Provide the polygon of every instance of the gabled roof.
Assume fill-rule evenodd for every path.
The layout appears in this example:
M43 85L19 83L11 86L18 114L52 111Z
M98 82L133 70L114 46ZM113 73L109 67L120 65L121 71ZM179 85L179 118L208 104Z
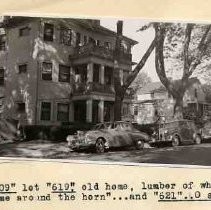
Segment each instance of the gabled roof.
M149 83L142 88L137 92L138 95L147 94L153 93L156 92L163 92L167 91L163 84L160 82L151 82L153 83ZM191 86L196 83L200 83L201 82L197 79L199 78L193 77L191 78L189 78L189 79L188 83L189 82L188 86ZM179 82L181 80L174 80L175 83Z

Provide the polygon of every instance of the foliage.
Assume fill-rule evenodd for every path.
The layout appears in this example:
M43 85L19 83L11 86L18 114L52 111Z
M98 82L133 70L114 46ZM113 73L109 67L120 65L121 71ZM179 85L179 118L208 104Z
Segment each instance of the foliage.
M160 80L175 100L174 113L176 117L182 117L183 99L184 94L188 87L189 83L189 79L196 71L200 66L200 64L204 64L205 57L209 55L209 50L211 38L210 33L211 25L189 24L182 24L160 23L154 23L155 34L156 38L155 54L155 58L156 70ZM175 71L180 71L180 77L177 81L169 79L169 69Z
M135 93L147 84L153 81L151 79L146 72L141 72L143 71L139 72L137 76L132 83L130 87L133 89L134 93Z

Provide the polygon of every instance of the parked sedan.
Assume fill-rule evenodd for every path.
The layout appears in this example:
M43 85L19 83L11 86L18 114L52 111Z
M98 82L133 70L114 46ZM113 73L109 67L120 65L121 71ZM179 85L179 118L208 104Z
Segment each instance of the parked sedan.
M211 123L209 120L208 123L207 121L201 129L200 128L201 132L202 139L206 140L211 139Z
M182 144L191 143L200 144L202 140L201 134L199 129L198 129L193 121L189 120L183 120L176 120L169 122L163 123L158 125L158 127L154 133L153 132L151 144L157 144L163 142L169 142L173 145L171 146L178 146Z
M67 137L68 145L72 150L87 149L89 148L92 149L94 148L97 153L102 153L106 150L110 148L125 147L132 146L136 146L137 149L143 149L144 145L144 143L149 141L149 137L148 135L144 133L139 131L133 127L131 123L127 122L120 121L116 122L110 122L97 124L97 125L93 127L93 129L87 132L78 131L76 135L70 135Z

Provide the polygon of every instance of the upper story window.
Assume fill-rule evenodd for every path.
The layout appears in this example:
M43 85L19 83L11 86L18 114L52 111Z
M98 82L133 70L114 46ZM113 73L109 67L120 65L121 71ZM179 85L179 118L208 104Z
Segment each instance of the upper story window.
M23 27L25 28L20 28L19 31L19 36L28 36L30 33L30 28L28 27Z
M43 62L42 65L42 79L45 80L52 80L52 63L48 62Z
M0 37L0 51L5 51L6 47L6 35L5 34L1 34Z
M85 34L84 39L84 44L85 46L88 42L88 38Z
M81 42L81 34L77 32L76 35L76 46L80 46L79 45Z
M68 28L63 28L63 26L60 30L60 39L61 43L65 44L66 45L71 45L72 39L72 30Z
M99 46L100 46L100 40L96 40L96 45Z
M105 48L107 49L111 49L111 43L109 42L105 42L104 45Z
M53 41L54 33L54 25L53 24L45 23L44 28L44 41Z
M98 64L94 64L93 73L93 82L95 83L99 83L100 81L100 65Z
M21 64L19 65L18 66L19 74L24 73L28 72L27 71L27 64Z
M4 85L4 68L0 68L0 85Z
M59 81L62 82L70 82L70 67L65 65L59 65Z

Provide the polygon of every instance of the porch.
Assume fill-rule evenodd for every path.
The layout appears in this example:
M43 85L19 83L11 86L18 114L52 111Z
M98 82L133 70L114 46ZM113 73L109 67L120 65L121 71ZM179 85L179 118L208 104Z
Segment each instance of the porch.
M87 100L81 100L73 101L74 117L75 118L71 120L75 122L80 122L97 123L102 122L113 121L114 119L114 102L110 101L98 100L89 99Z

